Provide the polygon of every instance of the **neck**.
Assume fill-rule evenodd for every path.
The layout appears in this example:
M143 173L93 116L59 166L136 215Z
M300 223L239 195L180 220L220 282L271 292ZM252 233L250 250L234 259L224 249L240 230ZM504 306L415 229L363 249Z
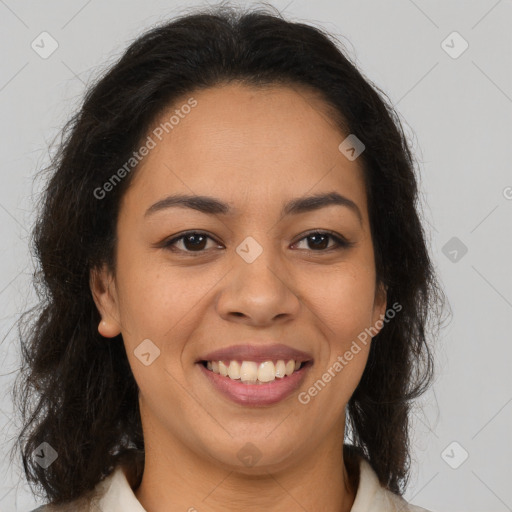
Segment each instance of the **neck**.
M287 463L272 467L259 464L253 473L241 472L240 468L224 467L212 458L202 457L189 450L181 443L164 436L159 436L153 425L149 432L153 435L145 435L145 459L143 476L139 487L134 491L137 498L147 512L162 512L170 510L181 510L191 512L215 512L235 510L275 512L285 510L323 510L331 512L350 512L355 498L357 478L353 471L358 471L357 465L344 461L342 441L338 433L344 431L342 426L336 425L342 430L336 430L318 446L309 448Z

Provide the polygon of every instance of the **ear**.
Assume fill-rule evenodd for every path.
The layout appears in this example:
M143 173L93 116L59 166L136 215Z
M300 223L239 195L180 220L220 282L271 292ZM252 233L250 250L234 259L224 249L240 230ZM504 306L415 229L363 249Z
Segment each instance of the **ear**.
M111 271L107 268L106 264L99 268L95 268L90 270L90 287L94 301L102 318L97 331L103 336L107 338L115 337L121 333L121 327L117 294L115 285L115 281Z
M372 318L372 327L380 332L380 331L385 324L382 321L385 316L387 304L387 286L380 282L376 290ZM377 325L377 323L380 319L380 321ZM379 329L378 325L381 325Z

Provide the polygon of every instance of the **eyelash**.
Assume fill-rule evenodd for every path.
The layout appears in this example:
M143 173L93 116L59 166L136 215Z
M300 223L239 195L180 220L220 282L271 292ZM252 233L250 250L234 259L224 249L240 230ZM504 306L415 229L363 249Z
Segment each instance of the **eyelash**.
M354 242L350 242L337 235L332 232L324 230L317 231L312 231L307 233L300 239L294 243L294 245L314 235L322 235L330 237L334 241L336 245L325 249L316 250L310 249L311 252L320 253L330 252L333 250L340 250L349 248L356 244ZM197 254L199 255L205 253L207 249L196 251L177 249L173 245L191 235L197 235L204 236L215 241L211 236L204 232L198 231L190 231L182 234L167 241L162 244L162 247L171 251L180 252L187 254Z

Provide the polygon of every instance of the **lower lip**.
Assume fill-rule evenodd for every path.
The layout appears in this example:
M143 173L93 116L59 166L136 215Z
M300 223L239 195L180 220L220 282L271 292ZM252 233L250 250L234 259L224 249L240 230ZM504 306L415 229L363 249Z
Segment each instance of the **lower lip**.
M277 378L273 381L261 384L247 384L239 380L234 380L216 373L208 369L201 363L197 363L202 372L219 392L234 402L241 405L248 406L263 406L275 404L286 398L301 386L307 372L311 366L311 362L307 362L304 366L290 375L282 378Z

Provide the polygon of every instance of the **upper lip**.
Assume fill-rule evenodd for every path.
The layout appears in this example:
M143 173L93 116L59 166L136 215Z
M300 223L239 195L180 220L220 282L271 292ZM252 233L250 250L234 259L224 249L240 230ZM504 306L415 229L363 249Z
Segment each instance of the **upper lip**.
M253 344L241 344L231 346L213 351L199 358L196 362L207 361L235 360L242 361L251 361L258 362L283 360L287 361L291 359L300 362L304 362L312 360L312 356L307 353L293 348L284 344L255 345Z

